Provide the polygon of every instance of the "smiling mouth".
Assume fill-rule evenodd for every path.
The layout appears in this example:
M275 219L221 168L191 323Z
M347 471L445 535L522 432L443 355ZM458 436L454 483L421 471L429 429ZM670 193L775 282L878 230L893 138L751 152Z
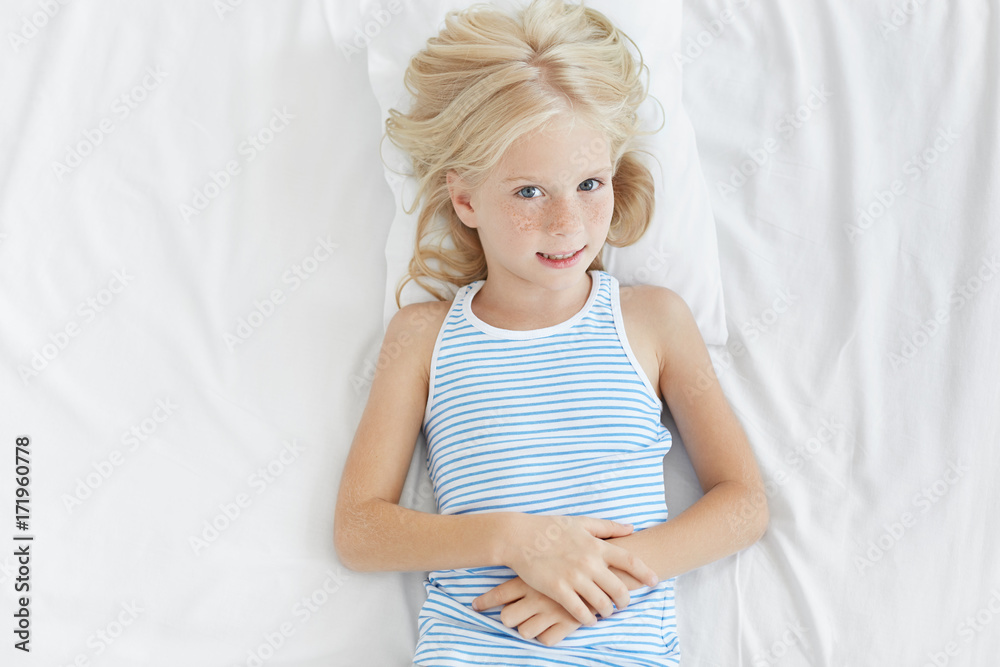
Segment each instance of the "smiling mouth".
M547 259L554 260L562 260L570 258L582 251L583 247L581 249L574 251L566 253L554 254L548 254L540 252L536 253Z

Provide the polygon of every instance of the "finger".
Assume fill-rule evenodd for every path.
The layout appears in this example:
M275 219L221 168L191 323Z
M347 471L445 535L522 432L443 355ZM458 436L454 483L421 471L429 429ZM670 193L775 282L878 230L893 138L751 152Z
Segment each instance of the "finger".
M614 611L611 598L594 582L590 581L583 585L579 591L580 596L588 603L604 618L610 617Z
M570 626L569 622L559 622L541 633L535 638L543 644L550 647L556 645L566 637L579 626L577 625Z
M516 606L530 607L529 617L517 624L518 630L522 637L529 639L535 638L549 627L560 621L564 621L568 618L566 610L554 600L543 595L539 600L533 600L530 605L520 603ZM580 627L578 622L573 621L573 627Z
M554 624L554 619L544 614L540 613L534 615L521 623L517 625L519 634L525 639L531 639L535 638Z
M622 580L612 572L608 570L599 577L596 582L612 600L619 611L625 609L630 601L630 594L628 588Z
M501 622L506 626L510 628L518 627L524 623L529 619L536 615L535 610L528 609L527 605L520 603L513 603L505 606L501 612L500 617Z
M527 590L527 584L517 577L495 587L476 598L471 603L474 610L481 611L501 605L508 604L524 597Z
M632 532L633 528L631 524L625 524L610 520L592 518L585 526L589 532L596 537L601 538L607 538L625 536Z
M569 588L565 588L561 591L559 591L553 599L564 607L563 608L579 622L584 625L594 625L598 619L591 613L586 604L576 592Z
M645 585L650 586L654 586L660 582L655 572L643 561L637 556L620 547L612 546L611 552L606 558L606 562L630 574Z
M630 574L616 567L609 565L609 571L613 574L620 580L627 590L630 590L645 585L645 583L637 579Z

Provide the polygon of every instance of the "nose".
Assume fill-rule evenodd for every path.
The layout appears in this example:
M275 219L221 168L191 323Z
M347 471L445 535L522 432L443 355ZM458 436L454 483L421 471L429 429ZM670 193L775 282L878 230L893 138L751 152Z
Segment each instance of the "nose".
M546 230L549 234L558 236L573 237L583 229L582 214L575 202L568 198L555 197L548 212Z

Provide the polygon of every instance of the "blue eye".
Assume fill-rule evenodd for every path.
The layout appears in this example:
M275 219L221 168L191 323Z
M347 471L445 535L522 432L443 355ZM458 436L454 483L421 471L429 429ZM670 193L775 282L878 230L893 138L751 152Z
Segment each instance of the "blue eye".
M585 191L592 191L597 189L600 184L599 180L591 178L592 179L587 179L580 184L580 188ZM588 184L592 185L589 187L584 187Z
M531 193L537 193L539 189L535 186L525 186L518 191L518 195L523 198L527 199L531 199L536 198ZM531 192L528 194L525 194L527 190Z

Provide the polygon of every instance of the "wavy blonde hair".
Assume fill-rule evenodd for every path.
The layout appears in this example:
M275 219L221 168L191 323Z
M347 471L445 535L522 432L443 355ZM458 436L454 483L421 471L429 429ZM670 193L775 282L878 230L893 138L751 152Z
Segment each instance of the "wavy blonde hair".
M418 220L414 254L396 292L397 306L404 286L412 279L441 301L449 298L431 280L458 287L487 277L487 266L477 230L464 226L452 206L446 174L453 169L473 188L479 187L516 139L540 127L567 108L586 119L608 139L613 172L614 209L606 243L620 247L636 242L646 231L654 208L654 181L647 167L640 162L634 140L642 134L637 109L649 94L640 74L647 69L635 43L598 10L557 0L535 0L513 16L482 3L446 14L444 27L410 62L403 81L414 99L408 114L391 108L386 124L386 137L410 156L418 188L410 213L423 201ZM603 269L600 252L588 269ZM446 223L435 231L436 219Z

